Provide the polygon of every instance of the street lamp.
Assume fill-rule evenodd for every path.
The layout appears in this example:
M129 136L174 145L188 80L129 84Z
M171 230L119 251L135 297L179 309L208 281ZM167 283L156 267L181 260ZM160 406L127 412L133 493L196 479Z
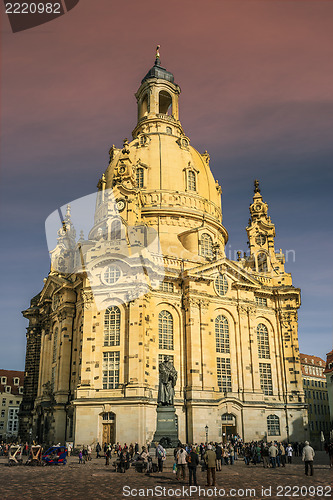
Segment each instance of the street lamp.
M206 440L207 445L208 443L208 428L209 430L208 425L206 425L205 428Z

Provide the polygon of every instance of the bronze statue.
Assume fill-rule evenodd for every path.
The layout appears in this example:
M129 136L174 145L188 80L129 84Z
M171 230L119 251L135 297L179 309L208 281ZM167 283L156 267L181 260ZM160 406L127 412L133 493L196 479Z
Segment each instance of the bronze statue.
M177 372L173 365L171 361L169 361L169 356L164 356L164 362L160 363L159 368L159 385L158 396L157 401L159 406L173 406L174 402L174 388L176 384L177 378Z

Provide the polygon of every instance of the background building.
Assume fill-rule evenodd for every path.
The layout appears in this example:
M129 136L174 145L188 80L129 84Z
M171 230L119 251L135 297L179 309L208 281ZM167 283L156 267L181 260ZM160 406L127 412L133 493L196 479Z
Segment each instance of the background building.
M81 235L78 243L69 206L63 221L59 220L58 243L52 253L52 266L42 290L23 314L29 321L27 343L25 392L22 406L21 427L26 434L31 426L40 441L74 441L76 446L98 441L143 442L152 440L155 431L159 364L166 353L170 356L178 373L175 404L180 439L184 442L204 442L207 426L210 440L221 440L225 435L238 433L246 440L256 439L303 440L307 429L307 413L304 400L298 344L298 311L301 291L293 286L291 275L285 271L283 252L275 249L275 229L256 181L247 229L249 252L230 260L225 253L228 234L222 223L221 188L210 169L210 157L206 150L201 154L191 146L179 120L179 88L172 74L162 67L158 55L155 64L143 79L137 93L138 121L132 133L132 142L125 140L121 148L111 146L109 164L99 181L94 223L87 240ZM159 249L146 264L144 275L154 276L148 290L139 297L132 293L140 272L138 261L131 259L127 247L132 251L140 240L149 241L150 229L158 235ZM113 189L113 198L106 194Z
M333 350L327 354L326 365L324 372L326 379L328 395L330 414L330 436L333 441Z
M18 371L4 370L0 369L0 399L1 403L0 414L0 440L6 440L8 441L15 440L18 435L18 427L19 423L18 414L23 395L23 382L24 372Z
M318 357L305 354L300 354L302 369L303 386L304 388L305 400L308 406L310 437L311 443L319 447L321 444L321 431L326 439L329 437L330 423L329 402L326 378L324 373L325 365L325 361Z

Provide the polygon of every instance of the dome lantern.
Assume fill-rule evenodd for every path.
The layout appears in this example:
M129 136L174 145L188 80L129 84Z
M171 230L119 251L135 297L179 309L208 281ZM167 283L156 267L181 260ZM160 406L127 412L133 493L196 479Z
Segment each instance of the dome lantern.
M179 86L174 81L174 75L161 66L159 50L159 45L157 46L155 63L143 79L139 88L135 95L137 100L138 108L138 122L133 132L133 138L137 137L137 135L147 130L147 126L154 125L158 121L169 122L176 126L177 133L180 135L185 135L179 121L179 112L178 101L181 90Z

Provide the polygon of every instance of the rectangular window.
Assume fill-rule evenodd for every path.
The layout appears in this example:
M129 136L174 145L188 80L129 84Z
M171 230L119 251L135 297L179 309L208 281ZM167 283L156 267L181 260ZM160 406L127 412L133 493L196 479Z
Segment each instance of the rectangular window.
M4 428L4 422L0 422L0 430L3 430Z
M259 363L260 382L262 391L266 395L272 395L273 393L272 378L271 369L271 365L268 363Z
M1 410L1 417L4 418L5 416L5 410Z
M267 306L267 298L259 297L255 297L256 304L260 306Z
M270 352L269 343L268 332L266 331L262 331L262 330L257 332L258 352L258 354L259 358L264 359L269 359L270 357Z
M173 293L174 291L174 284L172 282L164 281L160 281L159 288L161 290L166 292Z
M228 358L219 358L218 356L217 361L217 375L218 385L220 392L231 392L232 390L231 377L231 370L230 359Z
M6 398L3 398L2 401L2 406L6 406Z
M165 361L164 360L164 359L166 355L169 357L169 361L171 361L173 365L174 363L174 356L169 354L159 354L158 357L158 362L159 364Z
M118 388L119 384L119 374L120 354L119 350L114 352L103 352L103 389L113 389Z

